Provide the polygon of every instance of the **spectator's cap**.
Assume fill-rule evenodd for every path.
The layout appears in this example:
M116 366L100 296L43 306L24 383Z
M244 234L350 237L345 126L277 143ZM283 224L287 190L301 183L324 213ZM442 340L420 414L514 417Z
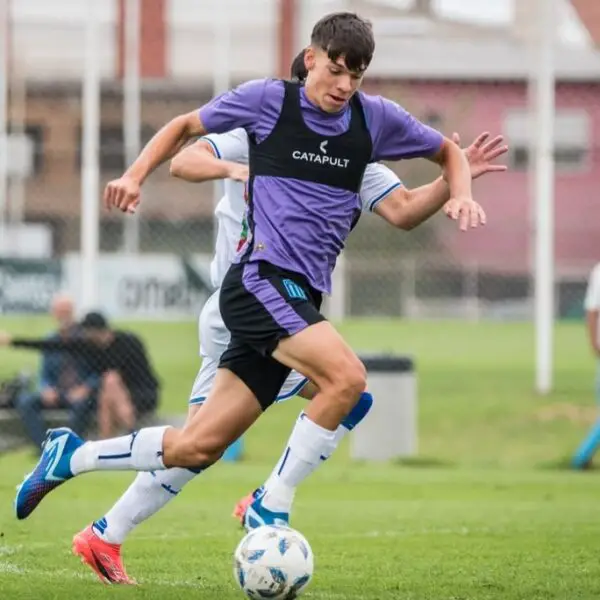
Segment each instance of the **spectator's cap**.
M108 328L108 322L106 318L101 313L97 312L90 312L85 315L80 324L81 327L85 329L90 329L103 330Z

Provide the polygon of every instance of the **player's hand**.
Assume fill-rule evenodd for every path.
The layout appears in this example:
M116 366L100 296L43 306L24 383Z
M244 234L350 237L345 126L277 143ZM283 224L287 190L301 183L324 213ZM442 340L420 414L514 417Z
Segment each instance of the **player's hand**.
M507 166L495 163L495 159L507 153L508 149L507 145L503 144L503 136L499 135L488 141L490 136L489 132L483 132L475 138L475 139L464 151L470 166L472 179L476 179L484 174L494 172L503 172L507 170ZM456 132L452 134L452 139L456 144L460 146L460 135Z
M247 183L249 176L249 166L233 162L229 162L227 169L227 178L244 183Z
M107 184L104 193L104 205L109 210L113 207L117 208L123 212L134 213L140 201L140 184L132 178L125 175L120 178L112 181Z
M471 198L452 198L444 205L443 210L446 215L453 220L459 221L459 227L461 231L466 231L470 228L475 228L486 223L486 215L481 205Z
M0 347L4 346L5 347L10 346L12 341L12 336L8 333L4 331L0 331Z

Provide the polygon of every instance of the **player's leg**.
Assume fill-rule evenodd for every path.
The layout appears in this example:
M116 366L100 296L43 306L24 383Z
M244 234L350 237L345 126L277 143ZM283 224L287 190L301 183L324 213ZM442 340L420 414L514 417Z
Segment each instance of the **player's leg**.
M343 438L359 424L366 416L372 407L373 401L373 397L369 392L365 391L361 395L358 401L336 429L334 439L329 454L325 454L321 456L321 461L327 460L339 445ZM269 477L266 481L263 487L267 489L278 473L282 464L288 447L293 444L296 437L297 429L302 427L301 423L306 413L304 408L300 413L296 421L291 435L274 469ZM311 401L318 391L315 385L311 382L307 382L302 387L297 395ZM284 394L285 387L282 390L283 400L284 402L287 398ZM295 371L291 376L293 382ZM319 464L315 465L315 469Z
M188 469L173 468L162 471L139 472L129 487L105 515L99 518L74 536L72 547L74 553L97 574L101 581L116 584L135 584L135 580L128 575L122 561L121 546L129 535L136 527L159 511L178 495L183 486L197 476L197 471ZM188 420L200 409L201 403L189 406Z
M572 466L577 469L584 469L590 467L594 456L600 444L600 420L594 424L581 444L577 449L572 460ZM596 378L595 386L596 400L600 406L600 363L599 365Z
M246 510L256 497L269 489L270 485L276 478L287 452L288 445L293 444L297 433L297 428L302 427L300 423L303 417L304 411L303 409L296 421L291 435L284 447L284 450L268 478L261 486L238 501L233 509L233 516L243 522ZM335 434L335 439L330 452L335 451L344 437L358 425L367 415L373 403L373 399L370 393L364 391L358 402L338 427ZM316 386L302 375L293 371L284 384L277 399L278 404L297 396L309 400L313 398L317 391ZM330 455L322 455L321 461L327 460ZM313 468L317 468L319 464L315 464Z
M177 496L183 487L197 475L197 470L173 468L162 471L140 472L132 484L108 512L93 523L92 527L96 534L105 541L114 544L122 544L134 528L154 514ZM187 422L190 422L206 398L214 381L217 369L218 362L209 357L204 357L191 392L188 411Z
M276 472L262 495L256 498L248 508L245 517L245 526L250 529L279 519L288 520L296 489L322 462L323 458L330 456L339 441L336 432L341 423L358 402L365 388L366 379L364 366L329 323L321 321L280 342L273 355L282 362L286 362L310 378L315 384L318 391L297 422Z
M115 583L133 583L126 573L122 563L121 546L132 531L140 524L158 512L179 494L182 488L198 474L196 470L173 468L162 471L140 472L130 486L108 512L74 537L73 544L75 553L81 556L102 579L102 573L96 568L101 560L90 563L88 559L92 552L97 556L108 558L117 568L108 571L119 573L124 576ZM194 381L190 395L187 419L188 423L199 409L208 395L214 381L218 365L218 359L229 343L229 334L223 323L218 310L218 296L214 293L203 307L199 320L200 354L202 358L201 366Z
M289 373L289 368L240 341L229 346L227 361L222 357L221 365L225 367L218 370L214 386L202 408L182 430L166 427L149 427L119 438L85 443L71 431L63 428L50 431L40 461L19 487L15 503L17 518L26 518L46 495L65 481L85 472L100 470L135 470L142 471L163 470L170 467L195 468L206 468L218 460L229 445L244 433L266 407L275 400L278 391ZM226 276L223 288L229 276L231 302L239 316L239 322L233 320L241 333L255 334L252 344L258 339L272 341L272 332L265 324L265 307L261 305L258 312L252 295L241 281L243 265ZM230 331L236 330L223 318ZM220 297L223 308L223 289ZM262 369L269 375L263 378ZM324 344L326 352L331 344ZM339 360L336 366L343 370Z
M366 372L363 364L336 331L319 312L320 296L300 275L263 263L251 263L244 266L241 275L244 289L263 310L262 330L268 327L269 319L272 324L272 344L263 346L264 352L283 364L301 373L316 385L318 391L297 426L293 444L287 447L275 484L264 494L262 507L273 513L287 515L291 507L295 488L321 461L321 456L327 456L332 452L336 439L336 429L358 401L366 386ZM246 339L253 339L252 320L240 320ZM236 315L236 306L229 306L227 315L223 314L226 325L232 329L227 320Z

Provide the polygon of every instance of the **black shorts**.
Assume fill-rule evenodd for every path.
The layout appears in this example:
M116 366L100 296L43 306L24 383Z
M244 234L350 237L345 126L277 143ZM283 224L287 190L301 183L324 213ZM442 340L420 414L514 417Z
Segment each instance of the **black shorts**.
M264 261L233 264L226 275L220 290L220 311L224 322L231 335L230 345L221 357L219 367L227 368L240 377L256 396L264 410L274 402L280 389L290 372L289 368L274 360L271 355L281 339L291 336L314 324L326 320L319 311L322 299L321 293L314 289L303 275L282 269Z

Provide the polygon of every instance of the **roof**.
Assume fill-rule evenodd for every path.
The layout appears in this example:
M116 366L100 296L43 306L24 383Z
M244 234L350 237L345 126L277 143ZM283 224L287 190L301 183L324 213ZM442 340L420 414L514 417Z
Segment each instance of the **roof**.
M417 36L413 33L402 34L400 26L395 35L378 35L376 53L369 70L369 75L384 78L434 79L445 80L512 80L527 79L533 70L534 62L525 43L504 32L489 33L484 36L458 38L454 36L440 37L431 31ZM554 53L556 79L566 81L600 81L600 51L567 47L557 44Z
M489 21L485 23L474 21L462 21L451 19L435 10L436 1L420 2L421 6L429 6L429 13L415 11L416 0L354 0L355 8L360 7L372 22L377 41L376 53L368 75L387 79L398 78L452 80L526 80L533 71L535 59L530 53L522 31L513 19L531 19L533 15L530 9L508 21ZM563 43L558 35L555 50L555 70L557 79L565 81L600 81L600 52L589 44L570 45ZM562 19L564 15L560 12L558 18Z

